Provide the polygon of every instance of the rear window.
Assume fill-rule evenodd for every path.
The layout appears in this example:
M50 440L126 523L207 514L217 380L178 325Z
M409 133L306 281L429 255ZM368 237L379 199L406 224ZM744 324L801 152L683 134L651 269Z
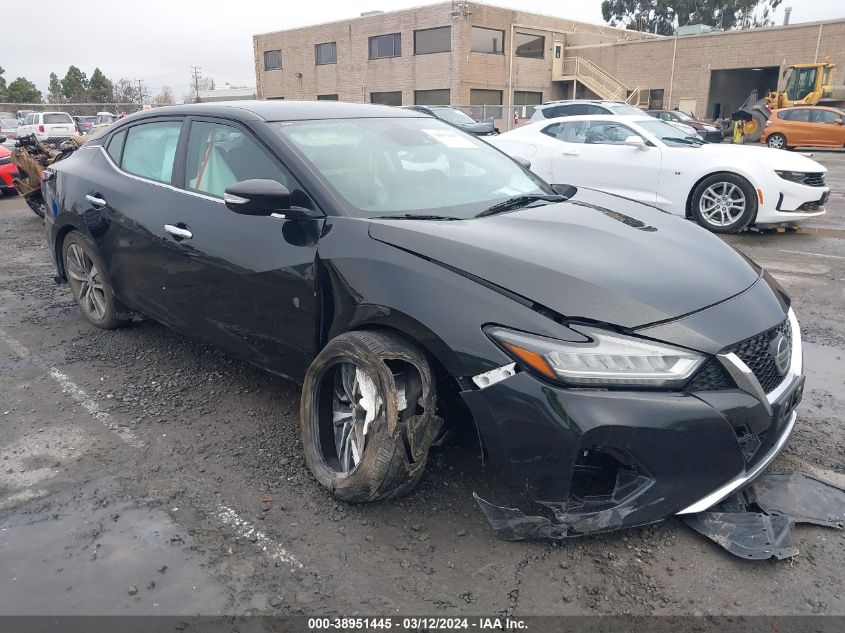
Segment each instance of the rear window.
M66 113L48 113L43 115L43 124L73 124L73 121L70 115Z

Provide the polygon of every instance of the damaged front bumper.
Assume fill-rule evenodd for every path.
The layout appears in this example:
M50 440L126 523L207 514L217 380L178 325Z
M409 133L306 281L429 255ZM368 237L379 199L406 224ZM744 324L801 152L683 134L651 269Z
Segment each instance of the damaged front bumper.
M561 538L653 523L672 515L699 513L716 504L757 478L784 448L797 420L795 409L803 394L802 356L800 335L796 321L792 364L782 382L768 394L737 376L735 388L709 391L631 391L565 388L547 383L522 370L487 376L486 386L461 392L478 426L491 462L512 486L545 509L545 516L528 516L519 509L490 503L475 497L500 539Z

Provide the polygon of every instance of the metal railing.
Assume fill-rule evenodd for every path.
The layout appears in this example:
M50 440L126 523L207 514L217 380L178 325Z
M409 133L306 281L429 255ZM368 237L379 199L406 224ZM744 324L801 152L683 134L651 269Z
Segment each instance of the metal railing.
M584 58L578 57L567 57L562 60L562 68L561 75L571 77L583 84L602 99L615 100L621 100L627 103L639 103L640 95L640 87L631 88L594 63Z

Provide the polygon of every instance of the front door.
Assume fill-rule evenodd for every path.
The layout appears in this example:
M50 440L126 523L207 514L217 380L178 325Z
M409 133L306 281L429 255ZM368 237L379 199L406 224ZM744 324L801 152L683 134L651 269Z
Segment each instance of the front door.
M652 204L657 201L661 161L661 150L655 146L641 149L623 144L626 138L640 136L637 132L623 124L611 120L595 121L571 121L561 122L557 137L561 142L561 152L554 164L555 183L589 187Z

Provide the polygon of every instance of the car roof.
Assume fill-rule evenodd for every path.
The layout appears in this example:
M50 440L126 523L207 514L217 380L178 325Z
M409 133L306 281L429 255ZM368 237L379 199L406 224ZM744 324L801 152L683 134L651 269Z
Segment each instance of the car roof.
M552 105L577 104L582 103L587 103L605 105L618 105L622 104L631 105L624 102L625 101L615 100L587 99L571 99L567 100L557 100L544 102L541 106Z
M645 113L641 115L611 115L607 114L595 115L576 115L550 118L537 122L531 125L546 125L550 123L561 122L584 121L591 121L595 120L606 121L611 121L615 123L622 122L631 122L635 123L645 121L650 122L656 120Z
M128 116L134 121L144 118L178 114L187 115L233 117L246 121L277 121L356 118L380 118L419 117L424 115L418 111L383 105L329 101L246 100L235 101L167 106L144 111Z

